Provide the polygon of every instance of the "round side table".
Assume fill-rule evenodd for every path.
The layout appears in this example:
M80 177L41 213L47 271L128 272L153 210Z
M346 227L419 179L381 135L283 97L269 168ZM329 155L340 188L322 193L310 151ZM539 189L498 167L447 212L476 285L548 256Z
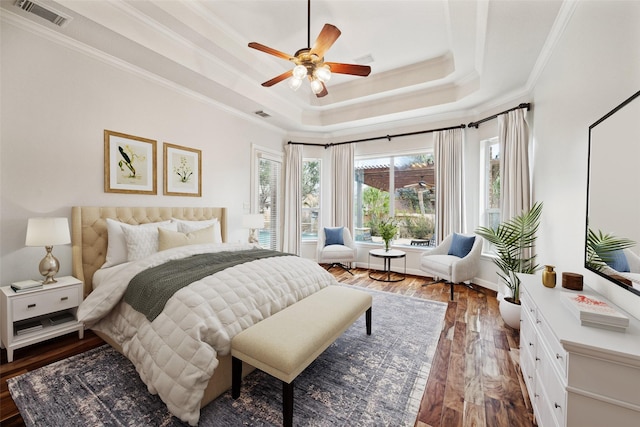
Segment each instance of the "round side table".
M406 252L395 249L391 249L387 251L384 249L374 249L369 251L368 266L370 270L370 260L372 256L376 258L383 258L383 270L376 273L370 271L369 274L370 278L377 281L390 282L398 282L404 280L406 275ZM404 273L399 273L391 270L391 260L402 258L404 259ZM392 275L402 276L397 278L392 278Z

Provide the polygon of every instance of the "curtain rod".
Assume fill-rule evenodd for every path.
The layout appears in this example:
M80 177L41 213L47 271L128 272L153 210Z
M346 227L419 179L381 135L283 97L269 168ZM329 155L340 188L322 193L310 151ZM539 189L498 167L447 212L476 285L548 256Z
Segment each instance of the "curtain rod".
M530 111L530 103L521 103L516 107L506 110L491 116L480 120L475 122L472 122L467 125L469 128L474 127L477 129L479 125L480 124L487 121L497 118L498 116L518 109L525 108Z
M412 132L397 134L375 137L367 138L336 143L321 144L300 142L288 141L288 144L297 145L318 146L322 146L326 149L332 146L334 146L352 143L366 142L376 140L384 139L388 139L389 141L393 138L416 135L440 131L463 128L467 127L462 123L461 125L450 127Z

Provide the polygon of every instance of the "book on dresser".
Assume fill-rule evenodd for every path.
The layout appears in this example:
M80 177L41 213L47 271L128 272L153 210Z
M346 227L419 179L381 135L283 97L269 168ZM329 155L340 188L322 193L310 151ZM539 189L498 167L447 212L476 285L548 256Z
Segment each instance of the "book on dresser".
M581 321L581 325L585 326L598 327L615 331L624 332L629 324L629 318L606 302L593 296L589 296L582 294L565 293L563 295L563 301L574 315Z
M16 293L29 291L42 288L43 286L42 282L34 280L26 280L22 281L11 283L11 287Z

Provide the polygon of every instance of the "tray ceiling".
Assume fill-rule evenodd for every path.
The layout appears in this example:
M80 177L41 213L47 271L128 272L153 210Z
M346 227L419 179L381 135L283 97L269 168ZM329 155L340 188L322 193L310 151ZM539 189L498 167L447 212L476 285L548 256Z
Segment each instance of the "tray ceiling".
M1 0L3 19L41 26L59 34L61 40L79 44L100 55L237 113L263 121L292 133L329 133L368 127L390 127L395 124L468 115L526 94L543 66L568 14L568 3L557 0L542 1L388 0L311 0L311 44L326 22L337 26L343 33L325 56L326 61L367 64L373 69L369 77L359 77L334 74L327 84L329 94L321 99L314 96L306 83L295 93L285 81L266 89L259 84L293 67L289 62L247 47L253 40L291 55L307 45L307 2L303 0L196 0L186 1L114 0L110 1L36 0L37 4L71 18L61 27L17 7L14 0ZM270 117L257 117L255 111L266 112Z

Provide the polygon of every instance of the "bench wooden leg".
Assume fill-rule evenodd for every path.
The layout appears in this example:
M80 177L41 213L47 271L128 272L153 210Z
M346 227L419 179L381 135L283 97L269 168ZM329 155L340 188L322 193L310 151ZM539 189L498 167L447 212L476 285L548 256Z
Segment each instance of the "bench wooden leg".
M293 423L293 412L294 390L294 381L287 383L283 381L283 427L292 427Z
M366 312L366 327L367 335L371 335L372 329L372 307L370 307Z
M242 372L242 361L236 357L232 357L232 398L237 399L240 395L241 390Z

